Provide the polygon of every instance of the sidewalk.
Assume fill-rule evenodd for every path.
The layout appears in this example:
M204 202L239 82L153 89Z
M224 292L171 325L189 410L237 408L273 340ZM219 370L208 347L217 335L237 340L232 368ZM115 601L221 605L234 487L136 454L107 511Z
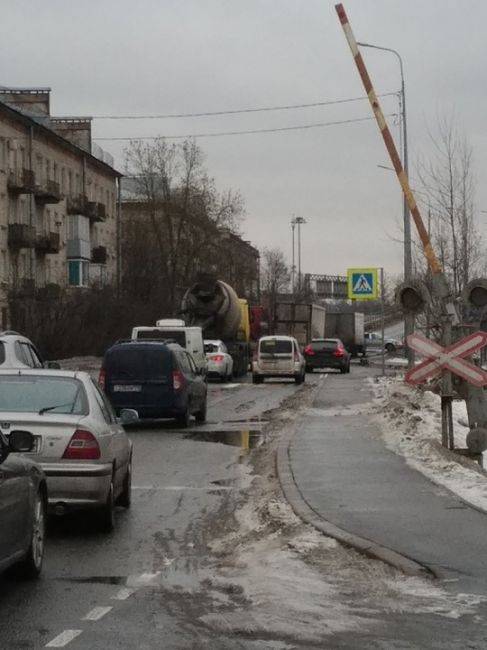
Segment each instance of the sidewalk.
M367 373L365 369L354 367L350 375L329 374L319 387L313 405L299 422L294 433L284 444L286 449L281 449L279 466L281 480L288 464L288 490L284 479L283 487L295 510L313 511L315 518L324 523L324 533L331 530L329 524L345 532L341 539L401 567L401 562L375 551L378 545L394 552L412 560L426 567L439 577L460 580L464 588L467 583L478 592L487 593L487 516L467 505L450 492L432 483L421 474L407 466L403 458L385 448L378 429L367 415L354 413L353 406L373 399L364 382ZM349 413L338 413L343 406L349 407Z

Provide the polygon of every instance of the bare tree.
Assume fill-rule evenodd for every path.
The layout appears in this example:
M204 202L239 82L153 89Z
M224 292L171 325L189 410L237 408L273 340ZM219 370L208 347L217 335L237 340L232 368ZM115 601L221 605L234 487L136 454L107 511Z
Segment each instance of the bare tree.
M273 323L275 319L276 305L279 294L289 290L290 277L290 270L282 250L277 248L265 248L262 253L261 280L262 291L266 299L270 322Z
M427 217L427 223L433 245L454 292L457 296L473 276L480 272L482 257L481 239L476 225L474 205L475 184L473 175L472 150L464 137L459 134L453 118L440 118L438 122L437 133L430 136L434 146L434 156L426 163L421 163L418 167L418 173L422 187L420 194Z
M166 308L171 314L177 310L182 292L192 283L198 271L205 270L209 265L218 267L220 232L225 231L237 232L244 210L241 195L232 191L218 192L214 179L209 176L204 163L204 154L196 142L188 140L180 144L170 144L162 137L149 144L134 140L125 152L127 175L133 177L136 197L145 204L149 230L141 231L139 222L139 234L147 245L146 249L147 255L156 256L157 260L151 259L151 266L159 270L166 293ZM140 255L136 243L132 252Z

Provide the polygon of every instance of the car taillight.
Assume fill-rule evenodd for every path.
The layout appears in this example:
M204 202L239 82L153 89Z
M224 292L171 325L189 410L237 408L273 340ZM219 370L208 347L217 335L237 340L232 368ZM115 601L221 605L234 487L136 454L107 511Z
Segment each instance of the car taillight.
M224 356L220 354L215 354L217 355L212 355L208 358L211 360L216 362L220 362L224 360Z
M95 460L99 459L101 454L99 445L95 437L91 432L84 430L76 430L66 448L63 455L63 459L72 460Z
M315 353L312 347L312 345L306 345L304 349L304 354L308 356L313 356Z
M294 362L299 362L300 360L299 352L296 350L295 349L294 356Z
M337 346L334 351L333 354L333 356L338 356L336 357L343 356L344 356L345 352L344 348L340 346Z
M105 389L106 371L103 369L101 369L99 375L98 379L98 383L101 389L103 390Z
M172 376L173 378L173 389L178 390L182 388L184 384L184 377L181 371L179 370L173 370Z

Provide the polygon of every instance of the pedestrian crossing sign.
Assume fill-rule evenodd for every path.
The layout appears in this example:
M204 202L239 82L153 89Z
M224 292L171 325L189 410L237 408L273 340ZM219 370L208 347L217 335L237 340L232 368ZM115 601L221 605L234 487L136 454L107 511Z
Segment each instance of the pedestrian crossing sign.
M347 271L348 297L350 299L377 299L378 295L377 268L349 268Z

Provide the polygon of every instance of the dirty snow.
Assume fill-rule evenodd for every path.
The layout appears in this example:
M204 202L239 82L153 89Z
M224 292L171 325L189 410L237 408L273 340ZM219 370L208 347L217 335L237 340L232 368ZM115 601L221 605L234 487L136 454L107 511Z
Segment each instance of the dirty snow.
M482 609L487 599L476 595L451 593L439 583L424 578L408 577L381 562L371 560L327 537L298 519L288 504L278 498L272 498L265 504L260 506L250 501L238 508L235 514L239 529L210 545L212 552L222 560L217 569L206 582L207 594L213 602L213 611L200 616L200 621L216 632L279 638L291 643L299 639L300 646L308 644L314 647L339 632L379 632L386 616L401 614L419 614L434 615L455 620L464 615L476 616L483 620ZM220 607L216 593L230 593L238 608Z
M387 447L404 456L408 464L425 475L434 482L445 487L473 506L487 511L487 476L475 462L445 449L441 445L441 418L440 397L431 391L406 385L401 377L391 378L387 377L369 381L375 396L372 409L365 407L370 412L375 412L375 416L379 423ZM456 400L453 404L454 438L456 448L466 448L466 436L468 432L466 407L464 401Z

